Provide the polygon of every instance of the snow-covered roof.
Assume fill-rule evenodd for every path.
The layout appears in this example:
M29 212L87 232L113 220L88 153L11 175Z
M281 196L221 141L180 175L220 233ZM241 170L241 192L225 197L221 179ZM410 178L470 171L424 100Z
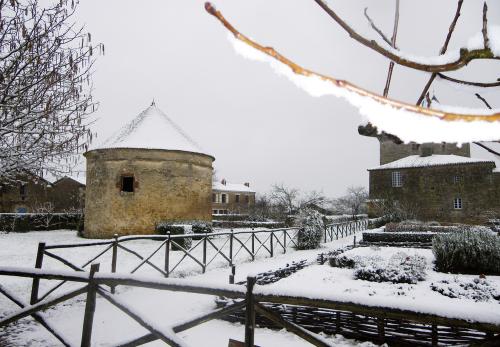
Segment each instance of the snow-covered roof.
M178 125L153 103L152 105L143 111L130 122L120 129L117 133L100 145L92 149L132 148L151 149L178 150L206 154L197 143L190 138Z
M244 185L246 184L232 183L226 182L226 184L222 184L221 182L213 182L212 187L213 190L227 191L236 192L243 192L254 193L255 191L248 186Z
M486 159L482 159L472 158L455 155L434 155L426 156L412 155L380 166L368 169L368 171L376 170L395 169L406 168L429 167L435 166L456 165L466 164L483 163L494 163L494 161Z

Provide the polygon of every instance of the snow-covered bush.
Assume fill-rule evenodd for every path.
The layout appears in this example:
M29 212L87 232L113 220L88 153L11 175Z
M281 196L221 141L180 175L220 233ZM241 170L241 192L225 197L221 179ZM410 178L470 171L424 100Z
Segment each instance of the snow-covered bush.
M211 233L213 232L213 228L212 227L209 223L201 222L194 222L192 225L191 229L194 235L195 234L200 234ZM194 240L198 240L201 239L201 236L195 237L197 236L193 237Z
M324 224L322 215L318 212L311 209L306 208L302 209L296 219L296 224L302 227L301 228L298 233L297 240L297 244L296 248L300 250L309 249L315 249L319 247L324 233Z
M451 298L464 298L473 300L477 302L480 301L486 302L492 300L500 300L500 289L486 279L482 278L476 278L469 280L462 280L455 276L453 280L442 280L431 284L430 286L432 290Z
M435 266L438 271L457 273L492 274L500 274L500 238L486 227L464 227L462 231L454 233L436 235L432 244L432 248L435 258Z
M157 233L163 235L170 233L170 235L184 235L193 234L192 227L191 225L175 224L170 223L166 222L162 222L157 224L156 229ZM182 238L175 238L171 240L176 243L185 249L191 248L192 242L192 237L186 237ZM181 249L171 242L172 246L172 250L179 250Z
M407 283L415 284L419 281L423 281L426 276L426 263L424 257L417 255L410 256L403 252L398 252L391 257L387 263L383 261L381 257L369 257L358 259L354 274L354 278L375 282Z

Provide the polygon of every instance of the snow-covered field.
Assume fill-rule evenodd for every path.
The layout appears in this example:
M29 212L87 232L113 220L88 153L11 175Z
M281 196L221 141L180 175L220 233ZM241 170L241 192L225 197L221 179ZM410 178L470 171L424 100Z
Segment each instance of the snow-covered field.
M160 326L166 326L211 310L215 308L214 296L134 288L119 287L116 292L119 298L126 301L135 309ZM33 267L38 243L43 240L49 244L79 242L74 231L54 231L50 232L34 232L19 234L0 234L0 266L22 266ZM142 335L148 332L103 299L98 297L93 333L93 340L96 346L110 346ZM226 346L229 338L243 340L244 326L216 320L209 322L180 334L191 346ZM0 346L57 346L59 342L29 317L0 331ZM79 345L83 321L84 297L80 296L43 313L74 345ZM289 250L286 255L280 252L272 258L262 256L251 262L242 258L237 261L236 281L244 280L247 275L279 268L295 260L303 260L314 261L320 250L304 251ZM277 332L266 329L256 329L256 344L260 346L304 346L308 344L299 338L285 331ZM191 270L188 266L176 275L189 276L193 280L202 283L224 284L228 282L229 269L222 263L210 268L204 275L194 266ZM79 265L99 252L96 247L53 250ZM28 301L31 284L31 280L16 278L0 277L1 283ZM121 251L119 255L118 272L130 271L140 260ZM160 243L148 241L138 241L126 245L144 255L156 248ZM372 346L372 343L361 343L346 339L340 336L333 336L330 341L337 346ZM353 242L352 236L324 245L323 251L338 248ZM15 311L17 307L0 295L1 315ZM46 257L44 261L44 269L68 269L63 265ZM100 259L102 272L110 268L110 253ZM53 285L55 281L41 281L41 293ZM139 274L162 276L157 272L145 268ZM159 342L152 342L148 346L165 345ZM160 265L163 260L160 256L155 262ZM76 285L68 284L66 290Z

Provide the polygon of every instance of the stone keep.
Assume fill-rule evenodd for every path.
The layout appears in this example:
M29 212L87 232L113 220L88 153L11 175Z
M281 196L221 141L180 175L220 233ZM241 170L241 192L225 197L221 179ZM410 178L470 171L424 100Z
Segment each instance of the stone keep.
M204 153L197 144L193 141L164 113L154 103L114 136L96 148L86 152L87 165L84 237L94 238L109 238L116 234L120 235L141 234L153 234L157 223L163 221L183 222L190 221L211 222L211 189L214 157Z

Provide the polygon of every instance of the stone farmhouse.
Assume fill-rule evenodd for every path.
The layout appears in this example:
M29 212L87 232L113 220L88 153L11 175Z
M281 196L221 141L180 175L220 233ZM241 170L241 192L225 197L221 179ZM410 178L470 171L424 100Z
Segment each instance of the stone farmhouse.
M369 215L380 216L388 205L395 205L421 220L446 222L483 223L486 219L500 216L500 166L495 160L500 161L496 147L500 147L499 143L478 144L493 154L491 160L471 158L469 144L458 145L449 143L403 144L396 141L387 134L379 135L368 126L360 128L359 134L378 138L380 146L380 166L369 169Z
M225 180L227 179L223 179L219 182L214 182L212 186L212 214L215 215L230 214L243 215L248 214L255 205L255 191L251 189L249 183L237 184L239 183L230 183Z
M76 178L65 176L58 179L47 179L31 173L26 172L18 175L15 180L15 183L9 182L0 185L0 213L26 213L49 212L54 213L75 212L82 211L84 207L85 193L85 185L80 178Z

